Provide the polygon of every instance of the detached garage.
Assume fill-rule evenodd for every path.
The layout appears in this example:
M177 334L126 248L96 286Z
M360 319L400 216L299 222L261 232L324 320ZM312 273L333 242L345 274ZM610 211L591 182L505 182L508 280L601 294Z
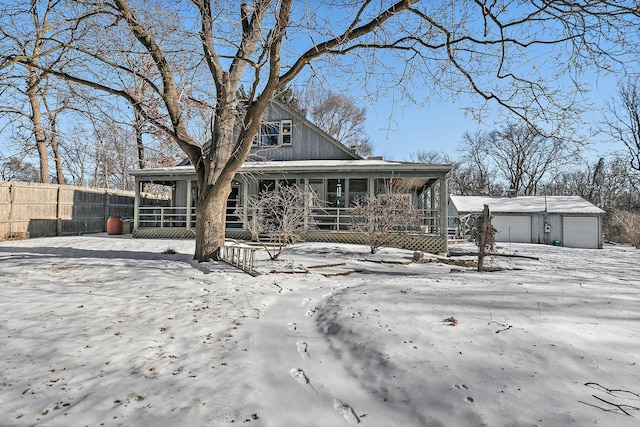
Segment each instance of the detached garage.
M482 213L485 204L489 206L493 218L492 223L497 230L496 237L497 242L553 244L576 248L602 248L602 232L604 211L578 196L524 196L502 197L476 196L457 196L451 195L449 203L449 218L458 218L459 234L466 235L473 216Z

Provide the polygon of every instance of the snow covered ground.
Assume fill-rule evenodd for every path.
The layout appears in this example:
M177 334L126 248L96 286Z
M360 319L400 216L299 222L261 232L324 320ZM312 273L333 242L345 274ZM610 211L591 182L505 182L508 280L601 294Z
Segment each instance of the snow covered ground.
M356 424L372 426L640 426L640 250L610 245L603 250L585 250L533 245L502 245L499 252L523 257L493 257L488 263L506 270L480 274L469 268L439 263L410 263L413 252L385 249L372 257L363 246L309 243L287 248L280 263L269 262L260 251L258 267L264 274L255 278L223 263L193 263L193 240L149 240L101 234L85 236L0 242L0 426L229 426L334 426ZM463 245L452 249L472 251L473 246Z

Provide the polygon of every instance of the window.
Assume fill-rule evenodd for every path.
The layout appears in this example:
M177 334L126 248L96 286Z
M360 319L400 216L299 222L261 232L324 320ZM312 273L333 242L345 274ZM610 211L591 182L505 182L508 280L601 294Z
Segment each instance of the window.
M275 188L275 180L259 180L258 185L258 193L267 192L273 191Z
M368 179L349 179L349 206L353 206L358 201L363 201L368 193Z
M345 179L327 179L327 201L331 207L345 207L344 189L345 190Z
M292 142L291 138L292 128L292 122L290 121L283 121L282 120L281 125L282 145L290 145Z
M275 190L278 184L283 187L292 186L298 185L297 179L281 179L277 180L271 179L265 180L258 180L258 193L266 192L270 192Z
M253 142L253 146L262 146L266 147L284 145L291 145L292 141L292 120L283 120L281 121L262 122L260 129Z

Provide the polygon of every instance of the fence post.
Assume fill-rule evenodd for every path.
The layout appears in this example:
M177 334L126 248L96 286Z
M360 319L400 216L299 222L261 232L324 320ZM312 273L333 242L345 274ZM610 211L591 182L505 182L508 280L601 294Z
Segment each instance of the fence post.
M102 231L106 231L106 223L109 216L109 194L107 189L105 189L103 195L103 202L104 206L103 217L103 222L104 230Z
M191 180L187 180L186 199L186 229L189 230L191 229L191 215L192 193L192 184Z
M61 195L62 193L62 189L60 184L59 183L57 187L56 204L56 236L60 236L62 233L62 218L61 220L62 213L62 209L61 205L62 203L62 199Z
M490 214L489 206L485 204L483 211L482 229L480 230L479 241L478 269L478 273L483 271L483 264L485 253L487 238L488 226Z

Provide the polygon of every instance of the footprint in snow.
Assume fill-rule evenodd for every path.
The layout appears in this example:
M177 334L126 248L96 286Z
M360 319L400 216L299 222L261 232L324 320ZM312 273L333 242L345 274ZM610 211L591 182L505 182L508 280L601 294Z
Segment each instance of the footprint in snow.
M311 298L304 298L302 302L302 307L304 307L308 305L311 300Z
M313 316L318 309L318 307L312 307L307 311L305 315L306 317L310 317Z
M309 380L308 378L302 370L297 368L290 369L290 373L294 379L300 383L300 384L305 385L309 384Z
M310 358L310 355L307 350L308 347L306 342L300 341L296 343L297 347L297 350L301 357L306 359Z
M414 349L418 349L418 348L414 343L412 340L404 340L403 343L411 345L411 348ZM460 388L457 385L455 386L458 388Z
M464 384L454 384L455 388L459 390L468 390L468 386L467 386ZM465 402L471 403L475 401L474 400L472 397L468 396L464 398Z
M379 323L381 322L377 322L377 326L381 328L381 329L385 329L390 332L393 330L388 326L390 325Z
M296 323L292 322L291 322L287 324L287 326L290 331L294 331L297 330L297 326Z
M334 401L334 408L348 423L353 424L357 424L361 421L359 419L350 406L340 400L336 398Z

